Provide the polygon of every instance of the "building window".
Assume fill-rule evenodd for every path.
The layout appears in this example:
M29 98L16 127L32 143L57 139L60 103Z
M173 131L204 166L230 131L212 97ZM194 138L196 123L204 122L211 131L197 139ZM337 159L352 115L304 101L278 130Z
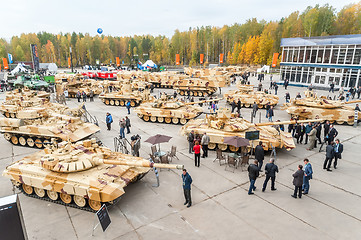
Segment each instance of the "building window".
M320 82L319 83L321 84L325 84L325 81L326 77L324 76L320 76Z
M315 83L318 84L319 84L320 80L320 76L315 76Z
M346 50L347 49L344 48L340 49L338 61L337 63L340 64L344 64L345 59L346 55Z
M325 51L325 55L323 63L324 63L328 64L330 60L330 52L331 50L330 49L326 49Z
M336 77L334 78L335 82L335 86L339 86L340 84L340 77Z
M354 65L358 65L360 64L361 56L361 49L357 48L359 49L356 49L354 58L353 63Z
M298 61L298 54L299 50L297 49L295 49L293 53L292 63L293 61L294 63Z
M334 48L332 53L331 62L332 63L336 64L337 60L337 56L338 56L339 49L336 49Z
M304 61L306 63L310 63L311 50L309 47L306 49L306 53Z
M322 63L323 61L323 56L324 50L319 50L318 53L317 59L317 63Z
M299 61L297 62L303 63L304 55L304 50L300 50L299 59Z
M317 49L312 49L311 56L311 61L309 62L313 63L316 63Z
M354 51L354 48L348 48L347 51L346 57L345 64L350 64L352 63L352 59Z
M329 71L331 73L335 73L335 69L334 68L330 68Z

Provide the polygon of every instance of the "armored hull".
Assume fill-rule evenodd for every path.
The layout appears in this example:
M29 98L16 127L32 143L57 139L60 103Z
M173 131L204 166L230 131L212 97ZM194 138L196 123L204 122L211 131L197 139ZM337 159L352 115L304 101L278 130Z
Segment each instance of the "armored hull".
M143 177L152 167L175 168L181 169L184 166L178 165L153 164L141 158L117 152L113 152L109 149L98 145L94 139L72 144L68 142L64 142L50 147L19 160L6 167L3 175L11 180L13 184L21 189L26 195L86 210L97 211L103 203L108 204L113 204L119 197L125 193L124 188L129 184Z

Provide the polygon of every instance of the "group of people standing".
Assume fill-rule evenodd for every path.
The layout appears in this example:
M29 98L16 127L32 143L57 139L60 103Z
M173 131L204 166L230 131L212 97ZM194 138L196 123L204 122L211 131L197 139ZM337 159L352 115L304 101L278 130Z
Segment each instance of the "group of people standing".
M125 129L127 129L127 134L131 133L130 132L130 126L131 128L130 120L127 115L125 118L121 118L119 119L120 133L120 138L125 138ZM106 120L107 130L110 131L111 129L111 125L113 122L113 118L112 116L108 111L106 115Z
M204 132L202 136L200 135L195 135L194 131L192 131L188 134L187 138L189 145L189 152L190 154L194 153L195 166L200 168L200 164L201 150L203 151L202 159L208 157L208 145L210 141L210 137Z

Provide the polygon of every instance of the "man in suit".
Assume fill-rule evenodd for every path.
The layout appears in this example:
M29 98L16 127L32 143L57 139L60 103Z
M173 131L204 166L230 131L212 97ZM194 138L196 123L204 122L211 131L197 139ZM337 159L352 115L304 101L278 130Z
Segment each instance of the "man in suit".
M318 143L321 144L322 144L321 137L322 125L321 123L317 123L316 132L317 130L316 135L317 140L318 138Z
M271 190L274 191L276 190L275 185L276 171L278 174L278 166L274 164L274 160L275 159L271 158L269 163L266 164L265 169L266 174L266 178L263 185L262 192L264 192L267 186L269 179L271 179Z
M330 126L330 127L328 135L328 142L329 144L334 141L334 140L338 134L338 132L334 127L332 123Z
M333 171L330 169L332 162L332 161L335 155L334 144L334 142L331 142L327 145L326 150L326 158L323 165L323 169L326 169L327 167L327 171Z
M330 128L330 122L327 120L324 124L324 138L326 139L328 135Z
M304 163L305 165L303 170L304 170L303 182L302 189L304 192L304 194L308 194L310 186L309 184L309 180L313 178L312 177L313 172L311 164L310 165L308 158L304 159Z
M249 165L248 168L249 177L250 181L250 185L248 193L248 195L251 195L255 193L251 192L256 190L256 188L255 183L257 178L259 175L260 170L258 166L258 161L256 160L255 159L254 163Z
M302 169L303 167L304 166L300 165L299 164L298 169L292 176L294 177L293 182L294 187L295 185L294 194L290 196L294 197L292 198L297 198L297 192L300 199L302 196L302 189L303 179L304 173Z
M334 169L337 169L337 160L340 159L341 159L341 155L343 151L343 144L341 144L339 139L336 139L335 141L334 150L334 154L335 158L334 163Z
M260 170L260 172L262 172L262 168L265 152L264 154L264 150L262 146L262 141L259 141L259 145L256 146L255 151L255 158L258 162L258 166Z
M297 139L297 143L301 143L302 145L303 137L304 135L306 130L304 124L302 123L298 125L296 129Z

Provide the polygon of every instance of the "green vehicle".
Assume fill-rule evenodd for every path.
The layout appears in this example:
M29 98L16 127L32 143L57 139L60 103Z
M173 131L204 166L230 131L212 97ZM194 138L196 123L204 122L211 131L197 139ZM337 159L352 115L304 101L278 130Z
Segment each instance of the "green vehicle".
M55 84L55 76L53 75L49 75L51 76L45 76L43 77L44 81L50 84Z
M48 88L49 84L49 83L46 82L39 79L41 78L37 75L30 76L28 75L22 75L24 76L19 76L16 78L18 79L13 82L13 86L16 88L28 87L30 89L35 89L39 90Z

